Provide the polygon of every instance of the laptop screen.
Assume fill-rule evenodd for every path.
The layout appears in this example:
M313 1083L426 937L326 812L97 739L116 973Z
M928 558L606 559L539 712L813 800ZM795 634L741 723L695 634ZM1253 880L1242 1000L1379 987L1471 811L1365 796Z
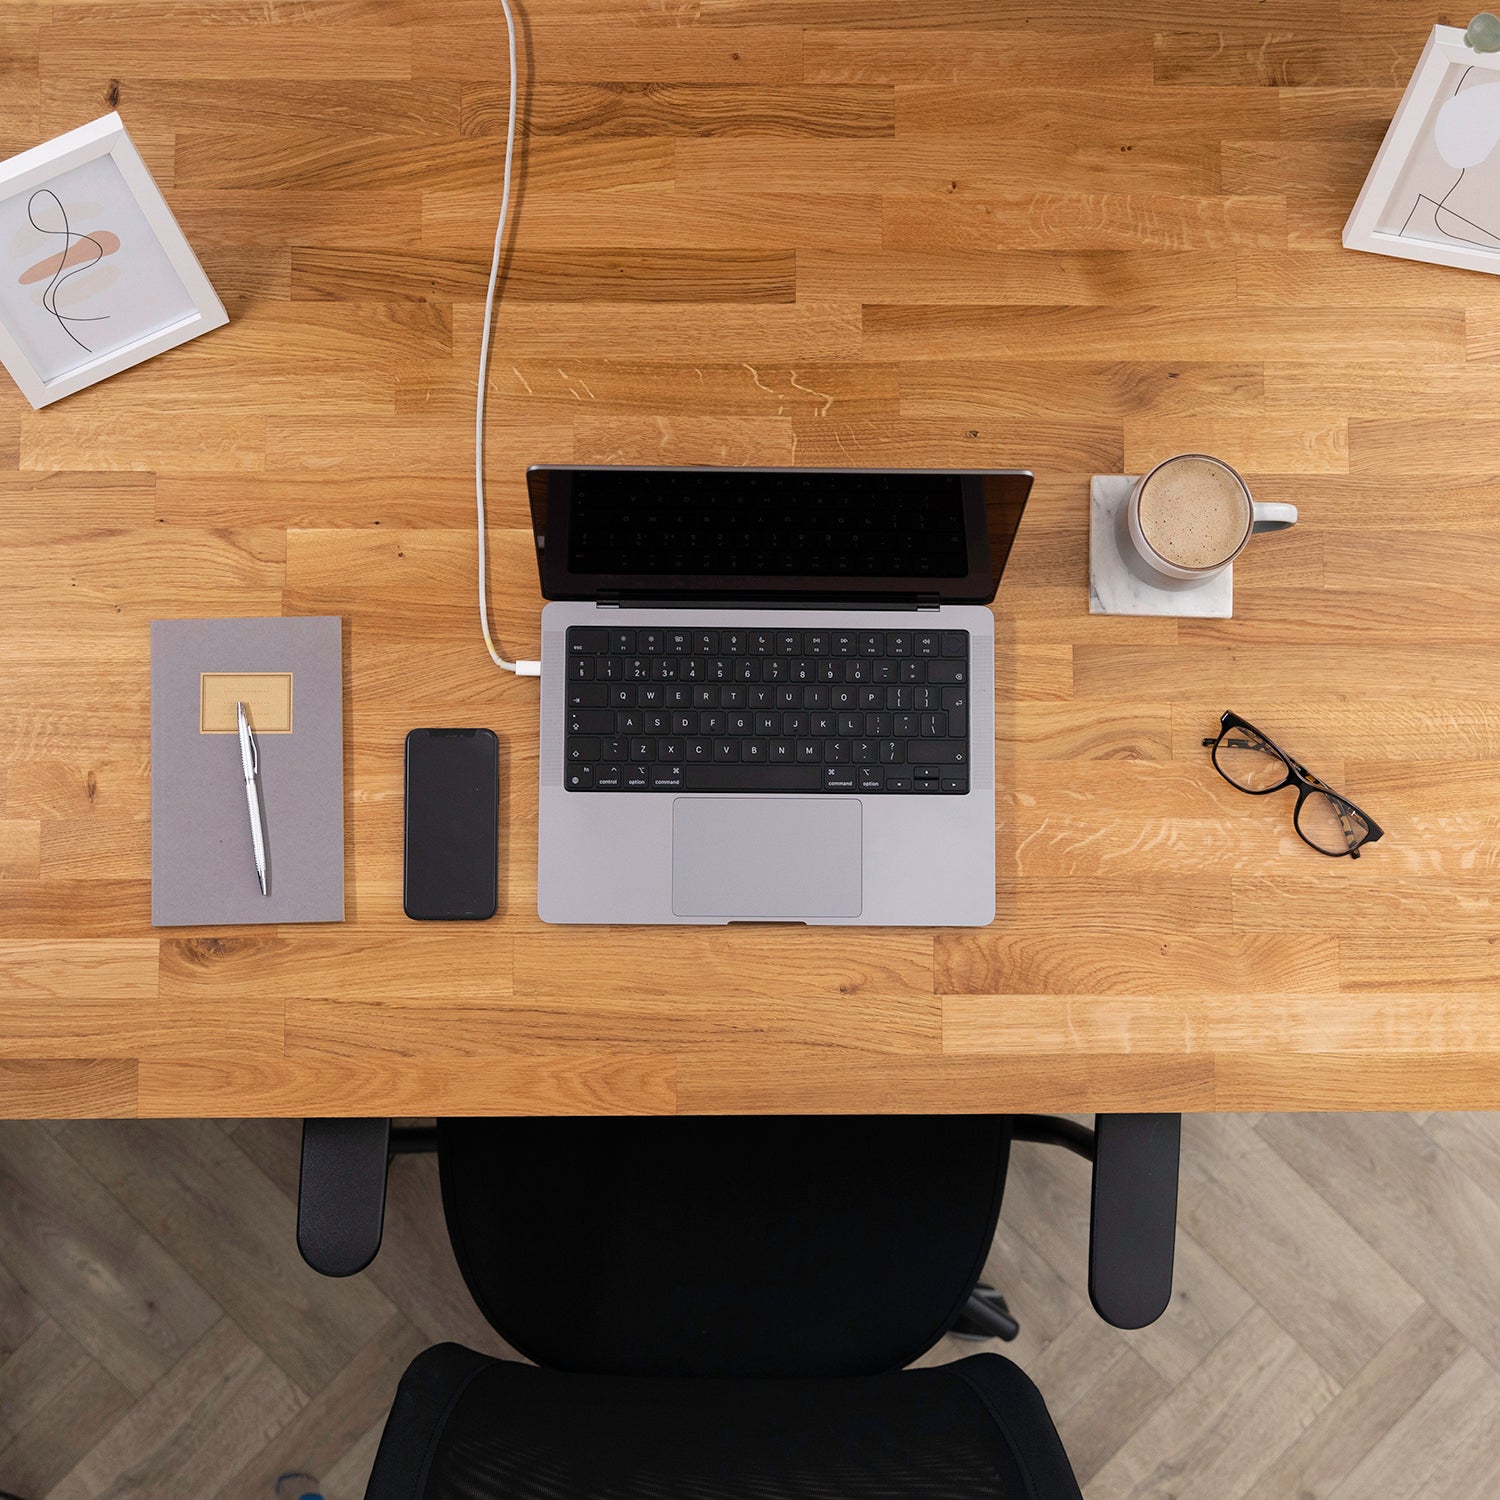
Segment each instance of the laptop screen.
M527 473L542 592L549 599L631 598L779 602L831 600L984 603L993 598L1032 483L1025 471L863 470L535 466Z

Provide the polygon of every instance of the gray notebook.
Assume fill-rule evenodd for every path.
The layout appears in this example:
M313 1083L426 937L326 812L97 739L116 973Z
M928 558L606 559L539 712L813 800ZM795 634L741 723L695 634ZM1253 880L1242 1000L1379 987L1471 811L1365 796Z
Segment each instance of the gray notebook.
M156 621L151 624L152 863L152 922L157 926L336 921L344 916L343 757L341 620L337 617ZM244 700L256 736L269 891L263 896L257 877L237 729L236 705Z

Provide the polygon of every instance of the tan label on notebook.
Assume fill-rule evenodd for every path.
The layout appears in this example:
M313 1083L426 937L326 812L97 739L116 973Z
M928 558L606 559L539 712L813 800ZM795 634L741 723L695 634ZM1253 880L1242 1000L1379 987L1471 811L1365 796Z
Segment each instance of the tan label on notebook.
M257 734L291 733L292 729L293 678L291 673L201 673L200 678L200 733L238 733L237 702L245 701L251 728Z

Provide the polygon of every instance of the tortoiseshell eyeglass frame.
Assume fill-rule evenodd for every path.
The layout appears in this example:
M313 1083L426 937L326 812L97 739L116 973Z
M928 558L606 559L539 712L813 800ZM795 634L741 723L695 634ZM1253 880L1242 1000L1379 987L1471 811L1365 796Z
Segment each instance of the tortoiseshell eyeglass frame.
M1213 764L1220 775L1236 789L1251 795L1267 795L1295 785L1299 799L1294 809L1294 828L1305 844L1324 856L1358 858L1362 847L1381 838L1384 831L1365 811L1339 794L1285 752L1260 730L1233 712L1225 711L1221 716L1220 732L1216 736L1203 738L1203 746L1212 748ZM1288 773L1280 782L1264 788L1246 788L1228 775L1219 763L1218 752L1221 745L1269 752L1282 761ZM1349 845L1346 850L1327 850L1314 843L1300 828L1300 814L1306 799L1315 792L1322 793L1333 803ZM1237 742L1229 736L1236 729L1254 737L1254 743L1244 740ZM1368 830L1361 837L1348 816L1352 812Z

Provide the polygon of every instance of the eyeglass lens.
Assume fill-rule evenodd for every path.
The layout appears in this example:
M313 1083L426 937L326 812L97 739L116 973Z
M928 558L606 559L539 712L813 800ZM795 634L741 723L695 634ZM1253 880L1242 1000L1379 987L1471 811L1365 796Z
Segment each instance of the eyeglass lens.
M1297 809L1296 822L1299 833L1318 849L1331 854L1343 854L1356 847L1369 835L1368 825L1355 809L1337 799L1321 792L1310 792Z
M1225 731L1214 747L1213 753L1216 766L1236 786L1251 792L1267 791L1287 780L1288 768L1284 760L1253 731L1241 725L1235 725Z

